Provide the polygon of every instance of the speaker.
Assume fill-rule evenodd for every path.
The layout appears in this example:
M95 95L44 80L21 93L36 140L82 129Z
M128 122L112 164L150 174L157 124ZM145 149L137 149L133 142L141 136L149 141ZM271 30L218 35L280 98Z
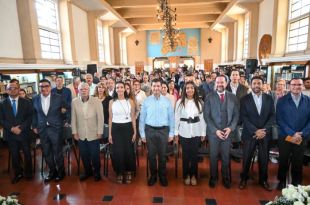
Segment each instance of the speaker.
M94 77L94 73L98 72L97 71L97 64L88 64L87 67L87 73L89 73L93 75Z
M252 74L256 71L257 67L258 61L257 59L247 59L246 62L246 73L248 74Z

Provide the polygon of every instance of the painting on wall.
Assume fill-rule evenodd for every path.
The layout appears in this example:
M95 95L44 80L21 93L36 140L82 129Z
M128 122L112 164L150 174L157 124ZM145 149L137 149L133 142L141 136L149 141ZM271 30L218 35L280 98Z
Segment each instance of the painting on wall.
M180 31L179 38L178 43L177 41L178 46L175 52L169 52L169 48L165 46L163 46L163 35L160 31L150 30L152 31L147 31L147 51L148 57L155 58L153 57L180 56L199 56L200 54L200 29L181 29Z

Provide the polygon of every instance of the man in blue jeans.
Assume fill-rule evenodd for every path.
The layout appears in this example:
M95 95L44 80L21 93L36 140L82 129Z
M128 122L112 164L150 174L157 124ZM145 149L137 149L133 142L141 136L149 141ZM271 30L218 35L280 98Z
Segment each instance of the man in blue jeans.
M152 92L153 94L146 99L143 103L140 115L139 128L142 141L147 144L148 152L148 156L150 165L150 169L151 175L148 181L148 185L151 186L155 184L157 180L157 172L158 170L159 179L162 186L168 186L168 183L166 175L166 158L165 156L168 142L173 141L174 133L174 112L170 101L168 98L161 95L161 81L158 79L153 79L151 86ZM158 169L156 158L158 154Z

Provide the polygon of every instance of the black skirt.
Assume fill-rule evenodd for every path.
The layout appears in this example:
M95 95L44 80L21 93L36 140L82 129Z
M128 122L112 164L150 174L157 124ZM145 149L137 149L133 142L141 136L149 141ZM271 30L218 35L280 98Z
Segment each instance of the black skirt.
M135 155L134 148L134 144L132 141L133 131L132 122L128 122L130 123L112 123L112 141L113 141L111 153L112 164L113 168L117 175L121 174L125 172L135 172L136 170Z

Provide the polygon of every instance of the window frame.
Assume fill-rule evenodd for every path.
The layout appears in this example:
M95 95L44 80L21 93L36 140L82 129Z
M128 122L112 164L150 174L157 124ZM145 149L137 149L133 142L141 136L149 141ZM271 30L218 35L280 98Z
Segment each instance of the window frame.
M243 59L247 59L249 56L249 52L250 46L249 48L250 36L250 17L249 13L246 13L244 16L244 25L243 40L243 44L242 57ZM247 45L247 46L244 45L248 44Z
M310 24L310 6L309 8L309 12L307 13L302 14L296 17L292 18L292 8L293 0L289 0L288 3L289 3L288 10L287 30L287 35L286 42L285 53L289 54L296 53L300 53L306 51L308 46L307 46L309 42ZM306 18L308 18L308 24L309 25L300 27L300 25L297 27L299 28L291 29L290 28L293 23L299 22L299 23ZM299 35L300 28L307 27L308 27L307 32L306 34ZM304 35L308 36L307 37L305 42L299 42L299 37ZM298 37L297 38L297 43L294 44L290 44L290 39ZM298 31L298 33L296 36L292 37L290 37L290 33L293 31ZM297 47L297 49L295 50L289 50L289 46L291 46L292 45L296 45ZM306 47L303 49L298 49L298 46L301 44L306 44ZM301 0L296 0L299 1L303 1ZM298 10L293 10L296 11Z
M60 23L59 4L59 0L36 0L34 1L36 14L38 28L38 32L40 48L40 54L42 59L53 60L63 60L62 42L61 39L62 39L61 32ZM40 20L37 4L41 4L43 2L49 2L54 4L54 11L56 16L54 16L54 20L56 20L56 29L48 26L49 25L41 25L39 20ZM41 30L47 32L48 34L48 38L47 36L43 36L40 32ZM42 42L42 38L48 39L49 43L46 43ZM53 52L53 47L57 47L59 51L60 52ZM48 46L50 50L47 50L43 49L44 46ZM53 44L52 41L58 41L58 45ZM48 53L49 57L44 57L44 53ZM52 38L51 35L57 35L57 40L56 38ZM53 57L53 55L58 55L58 57Z

